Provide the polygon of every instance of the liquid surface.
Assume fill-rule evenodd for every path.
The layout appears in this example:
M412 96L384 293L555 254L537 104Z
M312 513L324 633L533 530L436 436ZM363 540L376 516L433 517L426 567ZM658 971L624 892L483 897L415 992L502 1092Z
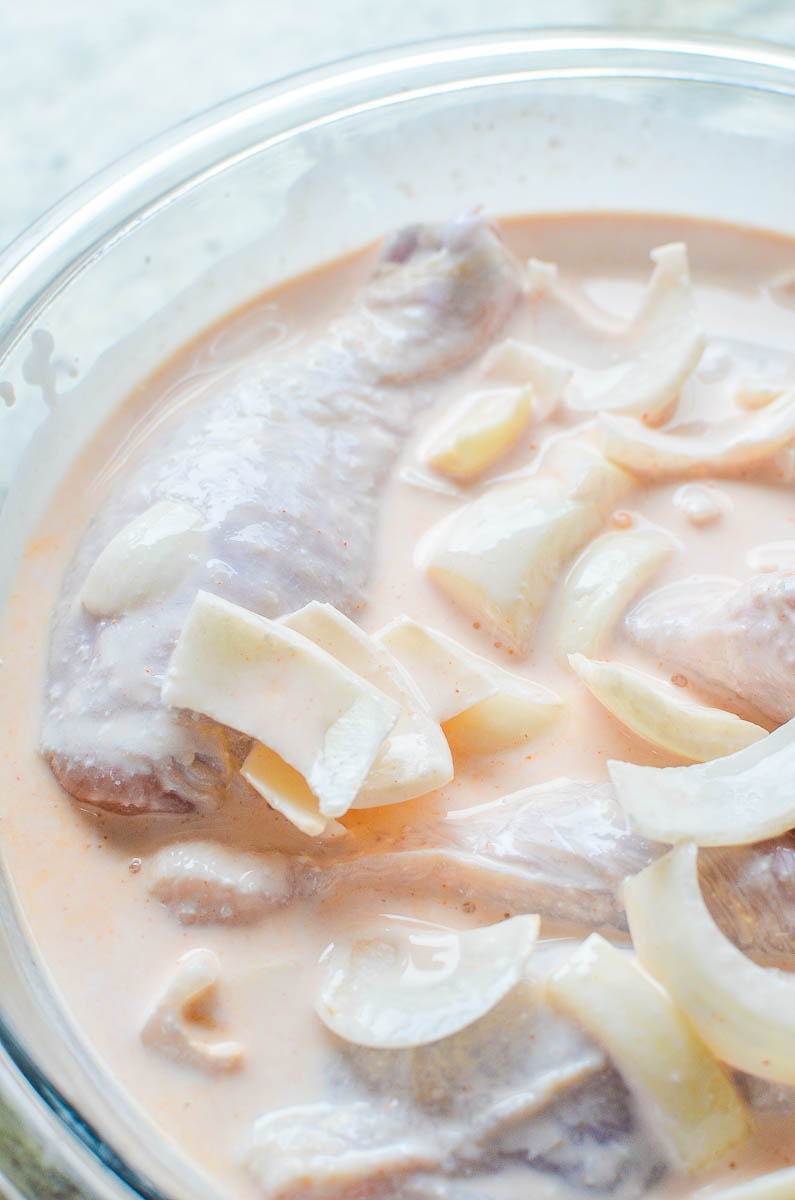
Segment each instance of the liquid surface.
M260 333L276 327L292 352L318 339L373 269L370 252L289 285L190 348L149 381L82 456L26 555L3 628L0 718L7 733L0 763L3 853L43 968L93 1055L168 1137L217 1182L222 1195L247 1200L268 1195L241 1161L241 1147L261 1114L311 1103L385 1103L394 1065L351 1063L313 1012L322 955L330 943L352 938L387 916L459 929L475 928L505 916L494 897L479 902L391 879L352 875L343 886L314 890L250 923L183 924L148 889L152 857L163 848L201 839L246 852L288 851L326 861L406 842L429 821L560 776L603 782L608 758L662 766L681 762L626 730L559 663L557 627L562 577L553 591L526 656L454 605L417 564L417 548L429 530L492 480L520 469L591 417L564 408L542 423L533 422L508 454L472 485L453 484L420 461L426 430L461 397L481 387L480 356L434 383L380 494L373 566L355 617L372 633L403 613L443 631L463 645L557 692L566 706L562 718L531 742L487 756L456 752L454 781L430 795L399 805L347 814L345 845L318 848L234 780L218 813L120 817L76 805L65 796L37 752L49 613L84 526L105 501L117 476L154 443L146 420L202 368L202 387L224 387L231 371L256 369ZM672 219L578 218L507 221L504 233L515 256L558 263L563 297L525 299L495 338L514 337L571 364L580 394L600 395L616 365L614 339L636 308L648 278L648 250L671 241L686 241L707 348L682 396L683 411L736 411L733 396L748 382L795 383L792 311L777 301L769 283L795 264L795 246L772 237ZM698 479L719 511L709 522L691 521L681 495L683 478L633 487L607 515L599 533L649 523L673 534L677 548L643 593L694 575L746 579L771 552L776 563L795 537L791 484L781 463L747 477ZM199 948L216 954L222 969L213 1001L194 1023L199 1041L237 1042L243 1063L234 1070L209 1071L174 1061L156 1045L142 1042L141 1030L182 955ZM416 1196L525 1197L529 1178L549 1198L583 1196L564 1169L542 1170L540 1150L534 1170L506 1156L497 1176L487 1155L472 1177L442 1182L459 1190L433 1192L434 1168L420 1168ZM788 1113L756 1116L756 1134L731 1160L696 1180L735 1178L795 1162L795 1106ZM678 674L621 626L603 657L645 669L666 680ZM688 1195L696 1181L673 1169L660 1180L651 1165L646 1195ZM586 933L551 917L542 921L541 963L557 954L555 938ZM708 704L710 696L686 677L681 691ZM466 1128L471 1116L461 1107L444 1126ZM608 1181L596 1195L638 1195Z

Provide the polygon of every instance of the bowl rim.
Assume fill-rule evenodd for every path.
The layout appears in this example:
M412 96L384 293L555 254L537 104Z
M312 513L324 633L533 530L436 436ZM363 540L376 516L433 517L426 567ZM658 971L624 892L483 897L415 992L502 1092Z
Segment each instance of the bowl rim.
M0 364L34 322L39 313L85 264L106 252L131 229L190 187L276 140L359 109L462 85L552 78L642 78L705 83L795 96L795 48L757 39L712 34L587 26L505 30L410 42L336 60L287 75L217 103L151 137L95 173L46 210L0 252ZM210 167L205 164L208 152L223 145L226 151ZM479 73L462 76L461 68L468 63ZM252 144L251 135L260 127L261 133Z
M34 323L41 309L89 262L109 249L132 228L186 190L233 163L307 127L361 109L455 85L462 87L492 82L563 78L635 78L710 83L795 97L795 48L745 37L613 27L571 26L476 33L409 42L343 58L284 76L217 103L153 136L99 170L49 208L0 252L0 362ZM168 1199L116 1151L51 1081L7 1022L0 1007L0 1065L12 1066L35 1100L76 1148L138 1200ZM222 157L208 168L200 165L212 148L226 147ZM467 65L480 64L480 73L462 74ZM428 82L434 72L444 77L435 84Z

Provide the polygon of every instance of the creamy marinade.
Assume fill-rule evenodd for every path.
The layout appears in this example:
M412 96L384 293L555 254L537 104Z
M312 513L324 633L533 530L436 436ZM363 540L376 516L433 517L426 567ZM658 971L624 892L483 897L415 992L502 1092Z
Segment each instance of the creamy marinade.
M742 230L671 219L620 216L512 219L496 235L477 218L396 235L379 265L372 249L283 287L188 347L136 393L77 462L25 557L3 631L3 849L48 977L93 1051L158 1126L231 1197L671 1197L795 1163L795 1067L786 1048L792 980L780 974L743 978L750 993L772 980L769 1044L781 1054L755 1062L756 1014L744 1011L748 1048L715 1039L714 1019L681 977L689 925L698 925L710 969L715 919L758 972L792 967L795 852L777 779L786 778L789 731L763 739L792 715L795 420L791 242ZM301 609L274 633L293 673L269 676L284 701L276 715L248 727L257 681L244 681L228 602L272 620ZM326 769L315 735L321 698L338 685L368 716L341 731L346 769L371 738L359 783ZM607 772L608 760L661 768L738 752L757 757L745 773L671 776L671 796L645 776ZM190 424L161 400L191 376L200 379ZM301 757L323 803L273 758L273 750ZM678 904L692 882L695 839L707 914ZM642 962L669 987L676 1006L638 970L628 947L627 910ZM338 609L367 633L341 673L335 653L353 637ZM150 524L130 536L94 569L104 546L144 512ZM220 621L213 662L196 678L211 622ZM262 393L269 399L267 433L257 425ZM380 806L346 808L347 793ZM682 944L659 945L663 923ZM39 745L77 804L56 784ZM54 609L49 665L44 635ZM714 798L738 794L729 813Z

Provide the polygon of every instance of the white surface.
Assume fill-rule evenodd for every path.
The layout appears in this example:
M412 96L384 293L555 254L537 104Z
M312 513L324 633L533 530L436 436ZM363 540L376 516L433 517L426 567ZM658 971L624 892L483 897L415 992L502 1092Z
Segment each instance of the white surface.
M787 0L553 0L380 0L292 0L285 5L272 0L173 0L26 0L22 3L0 0L0 248L73 187L141 142L194 113L243 91L290 73L356 53L425 38L482 31L562 25L614 25L730 33L795 43L795 6Z

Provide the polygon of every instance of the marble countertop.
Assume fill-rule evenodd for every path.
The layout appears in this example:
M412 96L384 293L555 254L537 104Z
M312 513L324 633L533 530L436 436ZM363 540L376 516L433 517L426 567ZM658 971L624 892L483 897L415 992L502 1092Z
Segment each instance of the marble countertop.
M89 176L140 143L181 120L238 93L290 73L356 53L440 35L530 27L599 25L728 33L795 44L795 6L788 0L632 0L499 0L417 0L412 4L366 0L294 0L290 5L263 4L261 0L232 0L223 6L211 0L175 0L167 5L150 0L68 0L27 0L22 4L3 4L0 64L0 161L4 186L0 190L0 248L10 241L46 209Z

